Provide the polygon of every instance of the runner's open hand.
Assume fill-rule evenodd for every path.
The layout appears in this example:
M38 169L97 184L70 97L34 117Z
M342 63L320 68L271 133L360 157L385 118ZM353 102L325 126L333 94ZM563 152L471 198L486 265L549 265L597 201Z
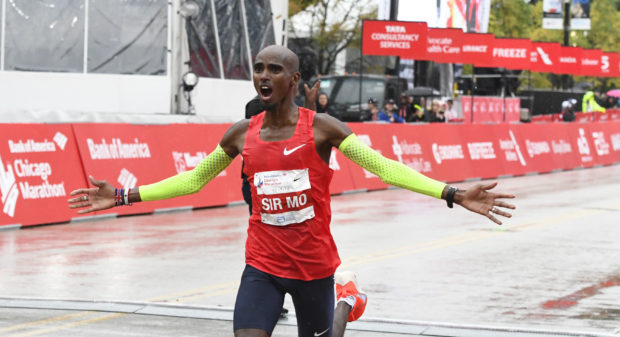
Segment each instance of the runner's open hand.
M311 108L316 105L316 102L318 98L318 95L320 87L320 80L317 80L311 89L305 82L304 86L305 94L307 103L308 103L309 108Z
M497 181L486 185L480 184L468 189L464 192L461 200L454 200L463 207L471 211L485 216L499 225L503 223L492 214L500 215L509 218L513 216L510 213L506 212L499 208L515 209L516 207L513 205L500 200L498 199L515 198L515 196L510 194L500 194L489 192L487 192L497 186Z
M91 176L89 176L89 181L96 187L92 188L82 188L73 191L69 194L73 196L80 195L77 197L68 200L71 209L78 208L83 208L87 207L89 208L78 210L77 213L82 214L111 208L115 206L114 195L115 191L114 187L105 181L96 180Z

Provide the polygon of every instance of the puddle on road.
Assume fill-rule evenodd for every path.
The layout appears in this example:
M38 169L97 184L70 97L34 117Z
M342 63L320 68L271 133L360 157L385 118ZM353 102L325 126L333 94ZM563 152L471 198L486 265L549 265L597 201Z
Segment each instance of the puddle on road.
M581 289L573 293L554 300L550 300L542 304L543 309L567 309L575 305L577 305L580 300L591 297L597 294L599 294L602 289L616 286L620 286L620 275L613 275L608 279L591 286Z
M583 313L572 317L572 318L590 320L601 320L620 321L620 309L609 309L595 308L587 313Z

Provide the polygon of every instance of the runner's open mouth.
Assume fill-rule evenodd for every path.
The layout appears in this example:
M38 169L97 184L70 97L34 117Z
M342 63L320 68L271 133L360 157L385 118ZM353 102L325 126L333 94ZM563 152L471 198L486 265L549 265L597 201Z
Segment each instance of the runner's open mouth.
M268 86L263 85L259 87L261 96L264 100L267 100L272 96L273 90Z

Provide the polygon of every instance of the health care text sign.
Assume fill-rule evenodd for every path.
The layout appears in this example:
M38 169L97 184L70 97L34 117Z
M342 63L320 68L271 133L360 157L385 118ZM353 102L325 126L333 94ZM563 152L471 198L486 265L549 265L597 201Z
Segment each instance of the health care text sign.
M363 42L362 53L365 55L375 55L398 56L410 59L420 59L425 57L427 46L427 24L423 22L382 21L369 20L363 21Z

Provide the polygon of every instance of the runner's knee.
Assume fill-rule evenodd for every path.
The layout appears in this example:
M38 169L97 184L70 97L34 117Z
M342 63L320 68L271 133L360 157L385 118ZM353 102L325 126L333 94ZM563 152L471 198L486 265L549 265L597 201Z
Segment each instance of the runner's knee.
M269 337L269 335L266 331L259 329L240 329L235 331L235 337Z

